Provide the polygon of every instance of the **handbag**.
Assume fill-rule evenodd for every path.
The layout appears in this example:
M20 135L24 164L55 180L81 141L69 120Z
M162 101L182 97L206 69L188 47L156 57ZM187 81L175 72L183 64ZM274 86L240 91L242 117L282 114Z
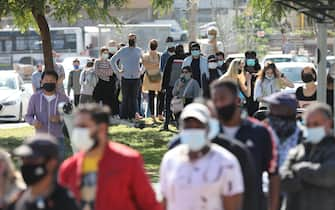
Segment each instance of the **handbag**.
M180 98L176 96L172 98L171 103L171 110L173 113L177 113L181 112L184 108L184 99L182 98Z
M162 81L161 80L161 73L159 72L155 73L157 74L152 74L152 75L147 72L146 73L146 74L150 82L155 82L153 83L158 82Z

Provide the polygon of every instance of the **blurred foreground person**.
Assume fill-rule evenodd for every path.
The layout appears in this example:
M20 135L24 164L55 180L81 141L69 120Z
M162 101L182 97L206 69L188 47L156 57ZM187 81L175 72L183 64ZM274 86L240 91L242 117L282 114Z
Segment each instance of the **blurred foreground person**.
M16 172L15 167L11 159L11 157L9 153L2 149L0 149L0 210L6 209L8 205L12 204L17 198L20 194L20 193L25 187L25 186L18 173Z
M106 106L102 107L96 104L87 104L79 107L75 116L75 127L72 134L72 143L80 152L64 161L60 169L59 180L62 185L69 188L75 195L76 199L80 202L80 205L83 210L133 210L137 209L154 210L161 210L161 205L157 202L149 180L144 169L143 162L141 156L138 152L118 143L113 142L109 142L108 136L109 116L109 110Z
M182 130L180 134L181 144L173 149L166 153L162 161L160 172L160 181L162 193L164 198L163 202L166 210L183 210L188 209L192 210L209 209L215 209L236 210L240 209L243 191L244 191L242 173L237 159L229 152L223 148L211 143L208 137L210 113L207 107L201 104L194 103L186 106L181 115L181 123Z
M251 153L255 164L256 176L256 190L257 198L256 198L259 209L266 209L277 210L279 199L279 186L280 180L277 172L277 157L276 146L271 134L267 128L257 120L248 118L242 116L241 105L241 100L239 97L239 90L237 85L234 81L222 79L224 80L215 81L211 86L211 93L212 99L217 111L219 120L222 126L222 130L223 134L231 138L235 138L246 146ZM268 172L270 179L268 206L267 207L265 196L262 190L262 178L263 172Z
M56 139L46 134L37 134L37 135L27 140L19 147L14 150L14 155L21 157L21 165L20 167L23 178L28 188L23 192L17 200L9 209L12 210L80 210L75 200L67 190L56 183L57 169L58 169L59 161L58 147Z
M282 168L281 169L282 189L287 195L287 201L284 209L289 210L331 210L335 209L335 152L335 139L332 134L332 113L329 106L321 103L314 103L316 104L309 105L304 115L304 120L306 125L305 136L305 141L291 150Z

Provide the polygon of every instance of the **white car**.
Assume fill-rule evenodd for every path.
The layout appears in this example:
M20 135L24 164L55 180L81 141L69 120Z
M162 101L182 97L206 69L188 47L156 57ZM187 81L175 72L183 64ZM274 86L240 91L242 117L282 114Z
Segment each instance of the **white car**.
M306 63L310 63L311 61L311 60L308 56L302 55L283 54L269 54L264 57L261 63L262 67L264 67L265 63L268 61L270 61L276 64L280 63L295 62Z
M13 71L0 71L0 121L5 121L9 122L14 121L19 122L17 121L22 121L27 112L29 101L32 94L29 87L24 85L23 81L19 74Z
M155 20L154 23L159 24L167 24L171 25L170 34L168 35L172 37L174 41L186 41L188 38L188 31L182 29L180 25L176 20L172 19L162 19L158 20Z
M295 93L297 88L298 88L304 85L304 84L301 78L301 72L304 67L308 66L312 67L316 70L315 66L313 63L299 62L283 62L281 63L276 63L276 66L280 72L284 74L286 78L292 82L293 82L294 86L294 88L288 88L290 87L285 88L284 92L291 93Z

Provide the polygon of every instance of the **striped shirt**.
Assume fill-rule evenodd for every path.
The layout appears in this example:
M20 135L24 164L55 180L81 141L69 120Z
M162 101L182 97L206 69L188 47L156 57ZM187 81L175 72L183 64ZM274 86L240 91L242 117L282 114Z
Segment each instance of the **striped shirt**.
M96 60L94 66L94 70L99 79L109 82L108 81L112 80L111 79L111 75L112 77L114 73L113 71L110 63L109 60Z

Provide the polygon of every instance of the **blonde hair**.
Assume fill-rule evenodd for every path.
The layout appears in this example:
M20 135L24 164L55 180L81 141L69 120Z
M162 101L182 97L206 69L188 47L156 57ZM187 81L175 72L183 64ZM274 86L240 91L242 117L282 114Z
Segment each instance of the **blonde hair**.
M244 84L246 81L246 79L244 75L244 70L242 68L242 72L243 74L238 74L238 70L239 72L241 62L243 62L243 60L241 59L234 59L230 64L228 69L226 73L222 76L221 75L220 80L223 79L229 79L233 80L237 82L239 79L242 84Z

